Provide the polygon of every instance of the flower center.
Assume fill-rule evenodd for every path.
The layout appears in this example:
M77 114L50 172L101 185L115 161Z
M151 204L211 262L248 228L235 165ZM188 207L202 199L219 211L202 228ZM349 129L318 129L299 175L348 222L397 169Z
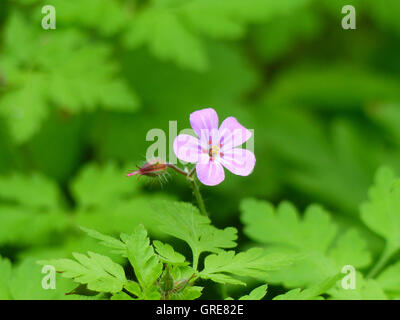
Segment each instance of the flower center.
M211 146L209 149L209 155L212 159L213 158L217 155L219 154L220 150L221 149L217 146Z

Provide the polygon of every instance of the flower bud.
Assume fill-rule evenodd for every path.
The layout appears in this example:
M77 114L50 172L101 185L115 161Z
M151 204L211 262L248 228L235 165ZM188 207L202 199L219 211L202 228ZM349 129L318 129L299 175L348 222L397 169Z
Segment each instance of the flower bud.
M128 173L127 176L128 177L136 175L143 176L148 176L153 177L161 175L167 172L167 164L163 161L160 159L154 159L147 162L147 163L140 167L138 167L138 170Z

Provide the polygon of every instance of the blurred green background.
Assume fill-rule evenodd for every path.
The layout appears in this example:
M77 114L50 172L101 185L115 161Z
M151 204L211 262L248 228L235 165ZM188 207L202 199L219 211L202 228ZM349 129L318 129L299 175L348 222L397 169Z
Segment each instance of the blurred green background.
M20 278L33 276L33 259L67 257L73 251L83 252L89 249L103 250L79 231L76 226L82 225L110 234L130 231L140 221L152 230L152 225L146 212L149 200L157 197L193 201L192 193L184 180L172 174L166 185L124 178L127 171L144 162L147 147L146 134L152 128L168 129L168 120L178 120L178 130L189 128L189 113L204 107L213 107L222 119L233 115L248 128L254 128L257 163L252 175L245 178L228 173L224 182L216 187L201 187L213 223L219 227L232 225L241 228L238 205L243 198L251 196L277 203L288 198L301 209L316 201L327 207L342 225L358 225L358 205L365 199L375 171L381 165L388 165L399 172L400 166L400 4L398 0L279 0L1 0L0 5L0 254L19 266ZM345 30L341 28L342 6L353 4L357 12L357 30ZM41 7L49 4L56 8L57 30L43 30ZM365 230L365 236L379 249L383 243ZM41 297L28 290L21 298ZM246 236L240 235L241 246L247 246Z

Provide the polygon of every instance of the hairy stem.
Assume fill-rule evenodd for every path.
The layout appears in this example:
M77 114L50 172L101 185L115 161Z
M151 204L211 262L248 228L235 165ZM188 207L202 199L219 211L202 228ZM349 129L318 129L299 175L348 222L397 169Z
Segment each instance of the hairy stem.
M193 177L189 178L188 178L192 186L194 194L196 198L199 208L201 214L205 216L208 216L206 209L205 204L200 192L199 187L196 181Z
M172 164L166 164L167 166L168 167L172 169L178 173L185 176L186 178L188 175L189 174L185 171Z
M194 177L195 168L194 168L189 172L183 170L172 164L167 164L167 166L175 171L180 174L185 176L187 179L191 184L193 191L194 194L199 207L200 213L203 215L208 216L206 209L205 204L200 192L199 187Z

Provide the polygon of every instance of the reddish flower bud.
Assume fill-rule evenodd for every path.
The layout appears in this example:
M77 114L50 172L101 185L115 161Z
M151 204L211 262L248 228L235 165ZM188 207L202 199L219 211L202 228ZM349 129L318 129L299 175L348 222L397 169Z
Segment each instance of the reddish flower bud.
M154 159L147 162L147 163L140 167L138 167L138 170L128 173L127 176L128 177L136 175L143 176L149 176L153 177L161 175L165 173L166 173L168 165L160 159Z

